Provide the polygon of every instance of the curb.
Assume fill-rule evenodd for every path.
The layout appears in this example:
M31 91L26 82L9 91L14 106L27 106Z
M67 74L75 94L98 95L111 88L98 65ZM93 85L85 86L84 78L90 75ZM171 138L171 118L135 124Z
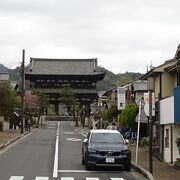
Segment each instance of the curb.
M134 164L136 163L132 161L131 163L131 167L136 170L142 174L147 178L150 180L155 180L153 176L150 172L146 170L142 167L136 164ZM86 135L89 134L83 130L81 130L77 128L78 129L75 128L77 131Z
M142 167L136 164L134 164L136 163L132 161L131 163L132 167L132 168L136 170L142 174L150 180L155 180L151 173L150 172L146 170Z
M5 144L3 144L0 146L0 150L6 147L19 139L28 134L28 132L25 132L25 133L16 137L9 141Z

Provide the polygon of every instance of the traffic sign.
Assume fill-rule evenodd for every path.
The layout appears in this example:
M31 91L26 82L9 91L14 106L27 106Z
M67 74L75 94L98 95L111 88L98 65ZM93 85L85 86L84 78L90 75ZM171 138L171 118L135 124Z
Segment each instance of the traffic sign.
M145 112L144 107L145 106L141 106L140 111L136 117L135 121L137 122L140 121L142 123L148 123L148 119ZM139 116L140 114L140 118Z

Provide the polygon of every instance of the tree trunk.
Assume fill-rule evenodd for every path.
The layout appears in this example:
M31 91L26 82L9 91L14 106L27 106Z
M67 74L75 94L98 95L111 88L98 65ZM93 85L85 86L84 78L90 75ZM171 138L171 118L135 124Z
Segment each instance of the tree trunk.
M37 127L39 127L39 124L41 116L40 113L38 116Z

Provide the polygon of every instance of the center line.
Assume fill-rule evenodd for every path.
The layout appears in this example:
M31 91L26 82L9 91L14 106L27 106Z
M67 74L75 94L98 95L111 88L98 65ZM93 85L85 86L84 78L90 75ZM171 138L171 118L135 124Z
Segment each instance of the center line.
M57 178L58 176L58 152L59 138L59 130L60 122L58 122L57 132L56 139L55 151L54 162L54 163L53 178Z

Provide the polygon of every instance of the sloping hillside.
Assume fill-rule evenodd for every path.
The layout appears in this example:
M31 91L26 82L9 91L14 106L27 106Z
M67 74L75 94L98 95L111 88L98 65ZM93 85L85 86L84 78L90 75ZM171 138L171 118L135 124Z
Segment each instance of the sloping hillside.
M134 80L143 75L139 73L128 72L124 73L115 74L112 72L102 67L100 68L106 71L106 73L105 78L101 81L97 83L97 89L100 91L105 91L110 89L115 86L117 86L121 84L123 84L132 80ZM0 72L9 72L10 78L11 80L18 81L20 85L20 83L21 79L19 71L20 71L20 67L16 67L15 69L9 69L3 65L1 63L0 66Z

